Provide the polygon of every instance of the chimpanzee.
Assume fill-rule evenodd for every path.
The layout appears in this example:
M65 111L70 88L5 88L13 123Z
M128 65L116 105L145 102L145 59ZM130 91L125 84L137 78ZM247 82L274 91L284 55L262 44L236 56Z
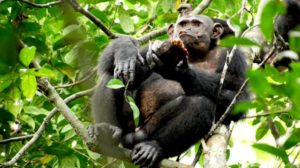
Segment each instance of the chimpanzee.
M298 0L285 0L286 8L286 13L277 17L276 18L274 26L276 31L282 36L285 41L288 41L288 35L289 31L300 25L300 16L299 18L300 10L300 1Z
M219 23L215 23L209 17L200 15L186 16L179 19L175 25L171 25L168 30L171 39L161 43L156 43L150 47L146 47L139 52L137 42L129 37L120 37L106 48L100 60L100 73L102 77L101 82L93 96L93 115L96 123L107 123L111 125L108 130L109 135L101 135L100 144L105 145L116 145L121 138L124 146L132 149L132 160L135 164L151 166L161 159L180 154L207 134L211 128L213 123L220 118L245 79L245 73L247 66L243 54L237 49L234 53L232 60L229 65L222 91L218 96L218 89L222 70L226 60L226 56L231 49L217 47L217 41L223 33L223 26ZM135 128L129 106L124 100L124 89L112 90L105 87L108 81L115 77L130 83L129 90L136 90L135 99L141 111L141 124L139 128ZM248 99L248 92L243 92L238 101ZM229 115L225 122L238 119L239 116ZM101 130L97 124L90 130ZM102 153L109 153L109 148Z

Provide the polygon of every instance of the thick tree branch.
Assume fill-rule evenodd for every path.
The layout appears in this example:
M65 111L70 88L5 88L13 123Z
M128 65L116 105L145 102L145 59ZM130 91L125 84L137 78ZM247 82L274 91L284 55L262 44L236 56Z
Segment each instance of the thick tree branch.
M83 9L80 5L76 0L67 0L69 3L74 9L76 11L84 15L89 19L98 27L108 36L112 39L114 39L118 37L118 36L112 33L104 24L104 23L91 13L88 11Z
M7 167L11 166L15 163L16 163L19 158L35 143L41 136L45 129L48 124L53 116L57 113L58 109L58 108L55 107L51 112L50 111L46 117L45 117L43 122L36 132L32 135L27 135L32 137L18 152L11 160L7 162L0 165L0 166ZM68 97L63 101L66 103L68 103L80 97L91 94L93 90L93 88L91 89L86 90L79 92L78 92Z
M0 144L6 144L17 141L20 141L31 138L34 136L32 134L30 135L21 136L17 137L13 137L8 139L2 140L1 139Z
M39 4L33 3L29 1L25 0L18 0L21 2L36 8L46 8L51 7L53 6L62 4L64 2L61 0L55 1L44 4Z
M227 144L228 134L228 130L225 125L222 125L215 131L213 136L207 140L206 144L206 148L208 149L203 148L204 154L204 160L203 167L208 168L223 168L227 167L226 164L226 156Z

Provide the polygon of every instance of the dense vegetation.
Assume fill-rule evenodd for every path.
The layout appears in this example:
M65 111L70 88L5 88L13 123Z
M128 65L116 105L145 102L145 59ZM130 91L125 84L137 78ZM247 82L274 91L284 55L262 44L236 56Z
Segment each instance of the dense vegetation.
M71 125L57 109L57 105L45 91L45 85L41 79L48 79L59 94L68 104L73 113L78 117L86 128L91 124L89 100L92 90L99 79L96 74L98 56L114 35L125 34L138 38L165 27L171 23L176 21L178 14L176 10L182 2L178 0L143 0L139 1L129 0L77 0L54 1L48 0L0 0L0 164L8 161L14 157L33 135L37 140L22 152L21 158L12 161L16 167L84 167L108 166L115 167L134 167L131 164L97 154L88 150L82 137L78 136ZM270 155L274 157L278 167L294 167L300 164L299 154L300 130L299 120L300 116L300 63L293 63L291 71L280 72L272 66L267 65L262 69L249 70L248 76L251 90L254 94L253 101L240 104L235 108L237 112L247 109L251 109L251 116L249 115L242 121L252 125L256 132L255 140L252 147ZM260 0L214 0L203 13L208 16L222 18L228 20L237 30L242 31L253 25ZM273 30L273 18L278 13L284 13L284 6L282 2L275 0L271 0L264 9L261 19L261 29L268 44L272 45ZM246 46L259 45L247 39L230 37L220 43L225 46L241 45ZM290 36L289 46L294 55L300 52L300 32L295 30ZM260 163L241 164L237 163L231 167L259 167ZM259 142L267 136L272 137L272 142L268 143ZM189 3L194 7L200 4L201 0L193 0ZM13 142L3 141L14 137L21 137ZM99 21L110 31L105 33ZM155 39L166 39L168 35L162 35ZM231 144L236 141L232 138ZM231 150L228 146L228 155Z

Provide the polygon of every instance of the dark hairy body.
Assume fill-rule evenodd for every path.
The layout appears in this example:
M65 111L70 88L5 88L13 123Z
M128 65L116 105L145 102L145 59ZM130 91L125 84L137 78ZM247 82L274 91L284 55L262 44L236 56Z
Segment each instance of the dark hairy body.
M100 72L102 79L93 96L93 112L95 123L107 123L112 126L107 129L108 134L102 133L99 143L106 145L117 145L121 140L124 147L132 149L132 160L135 164L152 166L163 158L177 155L183 152L207 134L211 128L213 123L220 118L245 79L245 73L247 66L243 54L237 49L229 66L221 94L217 95L221 74L226 58L227 53L230 49L217 47L216 42L223 34L223 26L219 23L215 23L209 17L196 15L194 16L183 16L176 24L169 27L170 40L160 43L153 44L152 48L146 47L139 52L136 41L128 37L120 37L106 48L100 60ZM131 111L128 104L124 100L124 89L111 90L105 87L108 81L115 77L119 78L126 82L130 82L129 90L136 90L135 100L141 111L140 127L135 129ZM239 115L230 115L226 118L225 123L239 119ZM247 100L248 96L247 92L243 92L238 101ZM95 124L94 130L104 129ZM180 45L173 43L179 39ZM111 152L103 150L103 154Z

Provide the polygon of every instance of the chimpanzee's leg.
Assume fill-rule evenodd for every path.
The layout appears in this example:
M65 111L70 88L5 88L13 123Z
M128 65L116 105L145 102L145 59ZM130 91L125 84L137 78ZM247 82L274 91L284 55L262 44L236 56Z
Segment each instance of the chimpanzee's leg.
M100 83L97 87L95 91L92 99L93 121L94 124L88 130L91 137L96 138L98 145L101 147L102 153L108 155L113 152L112 149L113 147L117 147L123 134L134 131L134 124L132 114L129 106L124 100L124 94L122 89L114 90L106 87L108 81L113 78L110 74L104 73Z
M147 140L139 143L135 145L133 150L132 157L133 162L137 164L146 165L150 164L151 165L155 162L165 157L174 156L179 154L183 152L199 140L208 133L211 128L213 123L215 107L215 103L205 97L201 96L195 97L179 97L165 105L155 113L142 129L141 131L145 131L147 135Z

